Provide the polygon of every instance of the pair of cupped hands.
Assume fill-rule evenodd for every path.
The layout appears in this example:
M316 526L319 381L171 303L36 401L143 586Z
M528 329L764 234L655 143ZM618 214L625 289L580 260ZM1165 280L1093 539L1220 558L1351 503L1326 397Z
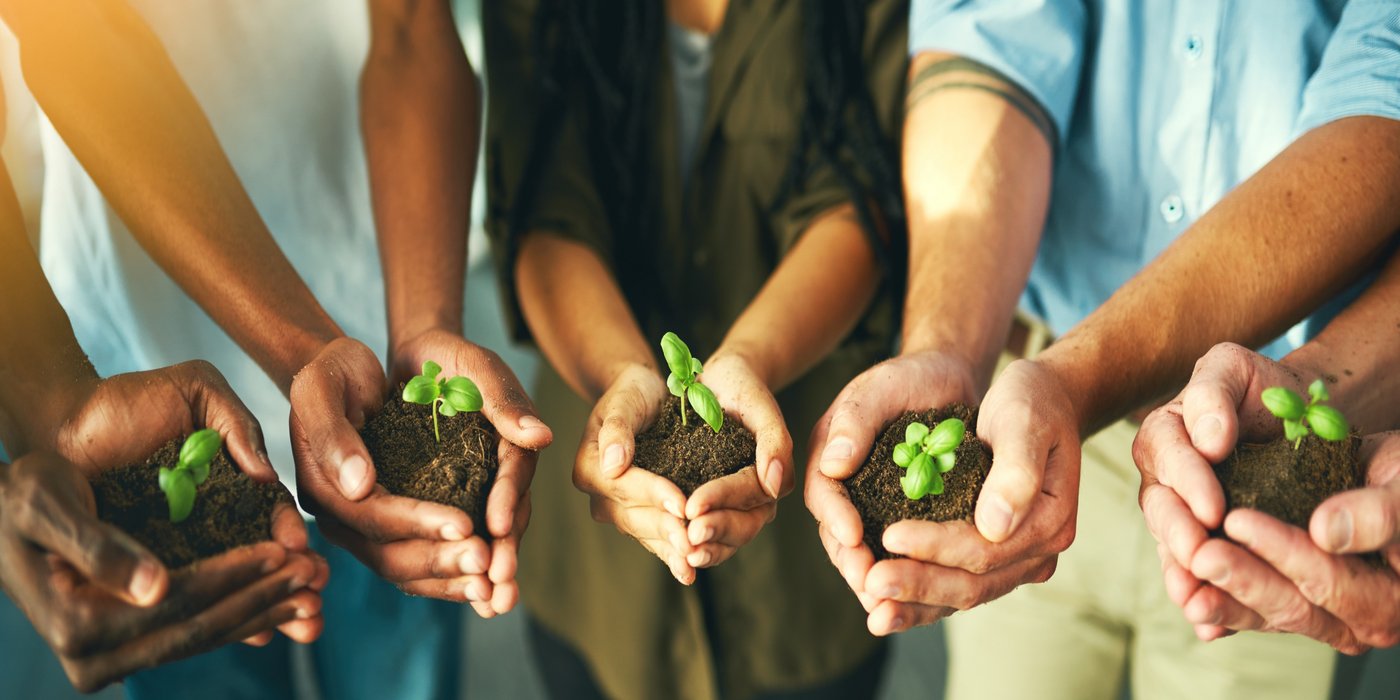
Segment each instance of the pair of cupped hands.
M53 386L44 412L56 427L45 435L27 436L31 451L0 471L0 583L53 650L76 688L89 692L137 671L237 642L264 646L278 632L306 644L322 632L321 594L331 574L325 560L310 549L306 524L290 502L275 509L269 540L172 570L127 534L97 519L91 480L103 471L141 462L164 443L205 427L217 430L238 467L256 482L274 483L278 477L267 457L259 424L216 369L206 362L194 361L160 369ZM359 342L342 338L327 343L291 382L291 429L301 507L316 515L322 532L407 593L468 602L487 618L511 609L518 598L515 552L529 514L528 488L535 468L535 453L553 439L511 372L496 355L449 332L428 331L395 349L388 378L372 351ZM389 495L375 480L369 456L356 431L384 401L390 383L411 377L427 358L439 362L448 374L472 376L488 400L482 411L501 433L499 474L488 499L486 520L492 539L474 530L471 519L455 508Z

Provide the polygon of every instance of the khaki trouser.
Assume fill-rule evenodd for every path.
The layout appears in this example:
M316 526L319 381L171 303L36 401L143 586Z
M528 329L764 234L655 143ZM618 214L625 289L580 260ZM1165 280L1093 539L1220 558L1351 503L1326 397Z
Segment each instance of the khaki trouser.
M1329 647L1302 636L1247 632L1206 644L1196 639L1192 627L1166 593L1155 544L1137 504L1139 476L1130 455L1137 424L1122 420L1084 443L1077 536L1073 546L1060 556L1057 571L1047 584L1024 586L995 602L949 618L947 625L949 652L949 700L1055 699L1090 700L1117 698L1126 675L1135 699L1210 700L1324 698L1328 695L1336 656Z

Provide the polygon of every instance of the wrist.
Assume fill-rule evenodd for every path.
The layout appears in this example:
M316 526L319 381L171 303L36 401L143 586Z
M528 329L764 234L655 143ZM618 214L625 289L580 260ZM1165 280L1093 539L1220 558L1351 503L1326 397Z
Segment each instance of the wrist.
M461 311L459 307L456 312L446 310L434 311L417 310L413 313L396 314L391 312L388 325L389 335L389 347L394 355L398 349L406 347L419 338L433 332L441 332L461 337L464 331Z
M1086 437L1101 427L1100 409L1093 399L1097 392L1091 384L1094 377L1092 368L1086 373L1083 359L1063 345L1052 345L1034 359L1028 360L1044 371L1047 377L1056 383L1062 395L1066 397L1072 414L1071 418L1081 437ZM1095 364L1091 363L1087 367L1093 368Z

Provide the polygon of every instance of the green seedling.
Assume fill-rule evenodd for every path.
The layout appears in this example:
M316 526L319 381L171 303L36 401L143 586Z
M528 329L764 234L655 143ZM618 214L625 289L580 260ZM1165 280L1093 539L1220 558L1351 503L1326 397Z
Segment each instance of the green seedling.
M406 383L402 395L404 401L416 404L430 406L433 418L435 440L440 442L438 414L449 418L459 413L479 411L483 405L483 398L477 386L468 378L460 376L449 378L438 378L443 369L435 361L429 360L422 364L422 374L414 376Z
M171 523L180 523L190 515L194 506L197 487L209 477L211 461L218 453L222 444L221 436L215 429L202 429L190 435L182 445L175 468L160 467L158 481L160 489L165 493L169 508L169 515Z
M1303 438L1311 432L1326 440L1337 442L1346 439L1350 432L1350 425L1340 412L1323 403L1331 399L1322 380L1317 378L1308 388L1310 400L1305 403L1302 397L1286 387L1271 387L1261 391L1261 399L1266 408L1274 415L1282 420L1286 439L1294 441L1295 451L1299 447Z
M715 395L708 387L700 383L698 375L702 372L702 363L693 357L687 345L673 332L666 332L661 341L661 347L667 363L671 371L667 379L668 390L679 399L683 427L687 425L686 412L686 404L687 400L696 413L717 433L722 429L724 414Z
M956 464L955 450L962 442L965 431L965 423L958 418L950 418L936 424L932 429L919 422L912 423L906 428L905 441L895 446L892 457L894 462L906 471L900 482L906 496L911 500L917 500L929 494L938 495L943 493L945 485L942 475L952 470Z

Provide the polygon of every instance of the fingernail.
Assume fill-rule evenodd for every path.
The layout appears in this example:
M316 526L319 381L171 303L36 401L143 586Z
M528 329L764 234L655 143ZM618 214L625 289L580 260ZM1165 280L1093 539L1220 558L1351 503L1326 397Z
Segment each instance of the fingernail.
M889 633L895 633L901 631L905 623L901 617L896 617L891 620L888 630Z
M1217 417L1212 415L1206 415L1198 419L1192 428L1190 433L1193 444L1199 448L1206 442L1221 433L1223 429L1223 425Z
M303 608L298 607L296 611L296 617L299 619L308 619L313 616L309 609Z
M605 450L603 467L605 472L611 474L617 472L622 468L624 459L623 450L622 446L617 444L612 444Z
M541 420L534 416L530 415L524 415L518 421L518 426L523 430L533 430L542 429L547 427Z
M770 463L765 480L766 487L771 495L776 499L779 495L782 487L783 475L783 466L781 461L777 459L773 459Z
M883 534L881 539L883 544L886 549L892 552L902 552L906 551L904 538L899 535L897 530L893 530L887 529Z
M465 539L465 535L457 525L453 524L448 524L441 527L440 534L443 539L449 541L460 541Z
M994 542L1002 542L1009 534L1013 515L1010 507L1004 498L997 494L989 494L977 508L976 515L977 525L983 536Z
M687 562L693 567L704 567L709 563L710 557L710 553L706 550L700 550L687 555Z
M1205 578L1213 584L1219 587L1227 584L1230 578L1230 567L1217 564L1216 566L1205 572Z
M852 457L854 450L853 444L848 438L842 437L837 437L829 441L822 454L822 461L823 465L830 463L839 463Z
M289 591L294 592L298 591L306 587L310 580L302 576L294 576L289 583Z
M465 596L470 600L477 602L485 602L489 600L489 596L485 595L484 587L482 583L476 580L471 580L467 585L465 589Z
M261 462L270 469L273 468L269 458L264 450L260 449L256 451L256 455Z
M1353 536L1353 518L1348 510L1338 510L1329 520L1327 528L1327 537L1329 549L1335 552L1343 551L1350 546Z
M695 534L692 538L691 544L697 546L710 541L713 537L715 533L715 529L711 526L698 527L694 528Z
M358 490L367 477L368 464L361 455L353 455L341 462L339 479L343 494L349 497Z
M276 570L280 565L274 560L269 559L264 561L261 567L262 574L269 574Z
M156 580L160 571L154 563L147 561L141 561L134 570L129 585L129 591L135 600L145 603L151 600L156 595Z
M666 499L663 503L663 507L671 514L678 518L684 519L684 513L680 503L673 499Z

